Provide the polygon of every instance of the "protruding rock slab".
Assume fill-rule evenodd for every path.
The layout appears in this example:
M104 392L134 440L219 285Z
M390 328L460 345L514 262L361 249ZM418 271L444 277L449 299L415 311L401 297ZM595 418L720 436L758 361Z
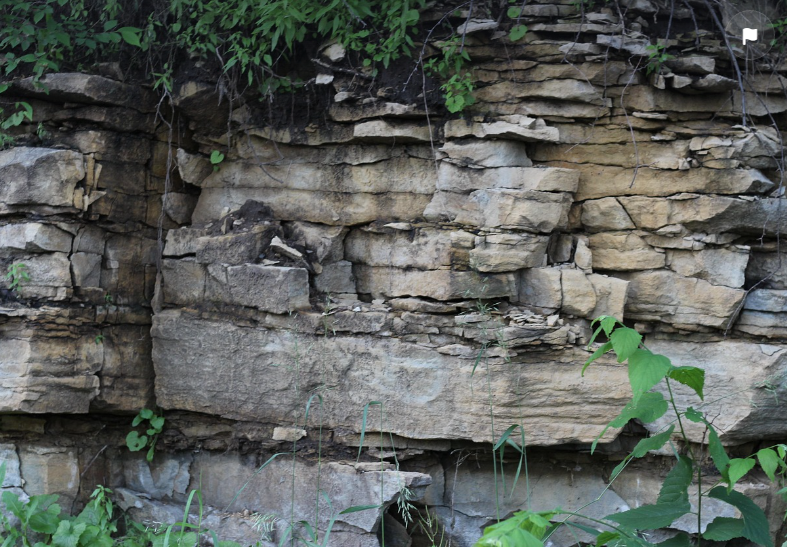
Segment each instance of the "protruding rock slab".
M477 371L473 376L474 360L444 355L434 350L392 338L374 339L340 335L327 338L285 331L234 325L230 321L201 319L182 311L166 310L154 316L153 341L157 403L164 408L214 414L228 418L292 425L293 411L302 412L311 391L325 385L332 386L324 395L324 426L360 433L364 405L374 400L384 402L386 416L395 416L383 428L401 437L427 439L462 439L493 442L489 424L489 402L485 372ZM605 360L590 369L583 378L578 374L588 353L573 347L560 351L519 351L516 362L490 361L490 380L496 423L527 423L529 443L543 445L592 441L617 414L630 396L625 367L613 364L613 359ZM380 427L371 420L367 421L367 434Z
M0 206L27 205L45 205L59 207L74 207L74 193L76 185L85 175L82 154L74 151L45 148L14 147L0 152Z
M705 404L701 403L691 390L680 385L673 384L679 410L692 405L713 418L713 424L725 444L739 444L750 441L783 438L787 431L787 407L779 402L787 395L787 388L783 381L785 367L787 363L787 346L734 341L717 341L709 343L697 343L655 339L648 341L648 348L652 351L667 356L675 366L695 366L705 370ZM701 442L707 439L703 425L684 421L687 434L692 441ZM646 426L654 432L674 420L674 414L671 410L663 418ZM662 383L656 388L668 397L666 385Z

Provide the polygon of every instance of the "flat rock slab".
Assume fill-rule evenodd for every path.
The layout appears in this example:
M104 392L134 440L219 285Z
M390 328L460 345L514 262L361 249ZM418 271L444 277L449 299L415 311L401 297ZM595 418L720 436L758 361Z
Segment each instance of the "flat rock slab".
M233 419L292 425L293 412L302 413L310 393L324 385L331 388L323 397L324 426L360 433L364 406L371 401L383 401L386 418L384 429L402 437L420 439L460 439L493 443L490 428L486 368L473 371L474 360L444 355L432 349L390 338L373 339L341 335L328 338L284 331L236 325L229 321L201 319L178 310L167 310L155 315L152 329L157 401L161 407L213 414ZM525 421L530 444L551 445L572 442L591 442L616 415L630 397L626 369L610 359L590 368L583 379L579 373L588 352L571 347L562 351L520 353L516 363L495 362L489 364L490 382L496 423L508 425ZM367 432L380 430L378 423L367 421ZM605 439L611 439L616 432L610 431Z

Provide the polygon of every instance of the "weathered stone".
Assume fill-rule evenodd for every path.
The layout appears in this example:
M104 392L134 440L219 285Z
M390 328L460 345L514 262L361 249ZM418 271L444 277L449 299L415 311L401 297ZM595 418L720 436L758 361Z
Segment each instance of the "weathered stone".
M708 281L715 285L722 285L734 288L739 288L743 286L745 279L745 272L749 257L747 250L733 249L708 249L697 251L667 250L667 265L674 271L686 277L694 277Z
M586 236L581 235L575 237L576 243L574 253L574 264L580 269L588 273L592 271L593 265L593 260L592 253L588 246L588 240Z
M532 142L536 141L559 142L559 133L557 129L549 127L542 120L514 114L502 117L500 121L490 123L468 122L464 120L451 120L446 123L444 130L446 139L454 138L475 137L482 139L487 138L502 138Z
M0 203L6 206L21 205L45 205L61 207L73 207L76 184L86 176L81 153L73 151L44 148L15 147L0 152L0 179L3 183L0 187Z
M398 192L376 193L315 192L300 190L285 190L274 188L204 188L192 217L192 222L203 222L219 219L227 211L236 210L249 200L261 201L273 210L275 218L282 220L306 221L335 226L344 226L366 223L379 220L416 220L422 216L431 199L431 194L425 194Z
M165 247L164 246L163 256L176 256L195 255L197 251L197 239L207 236L208 231L204 229L198 229L187 227L178 229L174 229L167 231Z
M590 200L585 202L582 206L581 221L585 228L591 231L624 230L636 228L625 210L615 198L610 197L596 200Z
M204 264L216 263L236 265L247 263L255 263L265 246L271 242L271 232L264 226L254 226L251 230L242 232L234 232L218 236L205 236L197 238L194 244L197 262Z
M546 254L549 238L545 236L537 236L526 234L490 234L490 235L476 237L475 248L470 251L469 256L470 266L480 272L503 272L536 267L544 265L546 260Z
M589 235L589 245L593 255L593 265L597 270L626 271L664 268L666 261L666 253L657 251L651 247L637 234L633 232L606 232Z
M97 254L78 252L71 255L71 270L75 287L100 287L101 264L102 256Z
M750 291L743 305L745 310L751 310L772 312L787 313L787 291L783 290L761 289Z
M779 253L773 252L760 252L752 251L746 270L746 282L752 285L757 283L759 288L776 289L783 290L787 289L787 257L784 252Z
M518 302L529 305L549 309L554 312L562 307L561 269L553 268L534 268L523 270L519 273L518 288Z
M353 128L353 139L371 142L410 143L415 142L423 142L428 143L433 140L430 131L430 127L426 124L419 124L399 122L394 122L383 120L374 120L356 124Z
M595 309L597 304L597 300L594 287L584 272L580 270L565 269L561 271L562 297L562 311L569 314L581 317L585 317L590 316Z
M200 155L191 154L182 149L178 149L176 155L177 164L179 173L183 181L195 185L200 186L205 178L213 172L213 168L208 159Z
M115 325L103 328L101 332L104 336L101 344L103 351L103 363L98 375L101 382L100 392L92 403L91 410L97 410L119 412L137 412L141 408L149 408L154 405L153 368L151 354L151 342L149 324L142 325Z
M15 82L14 86L25 93L50 100L81 103L118 105L126 107L130 107L142 112L154 112L159 99L154 92L144 87L126 84L100 76L80 73L49 73L36 80L31 77Z
M436 269L449 267L458 261L467 263L467 249L462 249L462 240L467 240L472 247L473 235L467 232L443 230L436 228L421 227L410 231L390 230L386 233L377 233L361 230L352 230L345 239L345 258L351 262L383 267L390 266L401 268Z
M491 189L474 191L468 196L460 210L456 213L454 221L458 223L486 228L495 228L518 229L538 233L549 233L557 228L566 227L568 220L568 211L572 201L569 194L522 190Z
M627 318L646 321L655 321L683 325L700 325L721 328L726 328L743 299L745 291L711 284L703 280L683 277L670 271L661 270L650 272L640 272L628 274L626 278L630 282L626 307Z
M667 226L681 224L690 229L707 233L740 232L758 234L770 234L787 229L787 216L780 212L782 200L770 198L750 200L719 196L706 196L691 194L682 194L662 199L635 196L620 197L620 201L637 227L644 229L657 230Z
M58 503L65 512L69 513L72 505L79 491L79 469L77 453L72 449L57 447L42 447L31 446L19 451L19 457L21 473L25 480L25 492L29 495L55 494L59 496Z
M386 102L378 102L370 104L353 105L343 104L332 104L328 111L329 117L335 121L342 122L354 122L365 119L372 118L388 117L393 118L421 118L426 117L426 112L420 107L414 104L405 104ZM361 130L362 134L368 132L372 126L366 126L366 128ZM377 126L381 130L384 128Z
M601 104L603 100L601 90L585 81L564 79L521 84L507 81L480 89L475 94L479 101L488 102L511 102L517 99L530 98L581 102L595 104Z
M541 162L559 162L583 164L618 166L632 168L638 165L646 165L652 169L669 169L674 170L688 167L686 161L689 155L689 142L683 139L665 143L651 142L637 143L637 155L632 154L633 143L615 144L557 144L553 145L543 144L536 147L531 155L533 160ZM603 181L609 183L613 181Z
M597 274L592 274L587 276L590 282L593 287L596 298L596 304L593 310L587 318L594 319L603 315L607 315L612 316L622 321L624 317L625 306L627 298L628 286L628 282L624 280Z
M439 150L446 154L451 161L464 166L468 165L486 167L532 167L532 161L528 158L525 146L522 142L509 140L497 140L491 141L471 139L446 142Z
M352 269L352 263L348 261L337 261L324 266L322 272L314 277L314 286L318 291L326 293L355 293L356 289L355 280Z
M127 487L147 494L150 498L158 500L169 498L179 495L183 496L187 494L190 480L190 467L192 463L192 458L190 454L176 455L167 455L166 459L157 458L154 462L147 462L142 454L137 454L122 461L123 478Z
M666 65L677 72L703 75L712 74L715 70L715 58L708 56L681 56L674 59L671 59L666 62Z
M735 169L715 170L695 169L676 171L640 168L634 177L634 170L616 167L609 167L587 164L577 164L558 162L554 166L573 168L580 171L579 189L576 196L577 200L595 199L604 197L633 195L646 196L667 196L683 192L726 194L756 193L766 191L773 188L773 183L759 171L754 169Z
M384 429L402 437L428 439L462 438L490 443L488 392L480 389L471 390L456 378L471 377L474 361L457 359L420 346L385 337L374 341L367 338L338 335L334 337L310 336L285 330L277 331L236 326L227 321L198 320L178 311L166 310L154 316L153 335L157 403L164 408L207 412L229 418L291 424L292 411L302 411L310 391L320 385L334 386L323 402L324 427L341 427L360 434L364 405L371 400L383 401L388 415L408 417L387 422ZM523 419L527 421L529 443L550 445L571 442L591 442L629 399L626 368L612 364L612 358L602 360L581 378L578 374L587 352L574 348L551 354L548 360L543 352L519 352L517 364L489 362L496 423L515 423ZM291 389L297 359L299 391ZM231 366L216 366L232 354ZM241 476L223 469L221 477ZM386 366L387 374L379 375L379 366ZM238 490L228 485L227 492L233 494ZM476 381L488 381L476 373ZM367 436L375 425L367 424Z
M35 252L58 251L67 253L71 251L72 235L52 225L37 223L21 223L0 226L0 256L7 256L12 253L25 252Z
M421 296L442 300L469 298L486 298L511 297L516 294L516 286L513 274L496 274L483 276L472 271L438 270L406 270L397 268L356 265L353 270L357 283L358 293L371 294L376 298L384 297Z
M702 412L715 418L713 423L723 443L731 445L783 435L787 427L787 411L779 402L780 397L787 396L787 388L783 380L787 351L781 346L727 340L708 343L684 342L654 339L648 341L648 347L651 351L665 355L677 366L695 366L705 370L705 402L702 406ZM683 386L672 386L679 410L700 403L695 393ZM691 441L701 442L706 433L704 425L689 422L683 424ZM671 409L664 417L646 426L654 432L675 418ZM656 388L667 396L667 387L662 383ZM761 389L766 384L771 386L772 390Z
M517 167L506 167L483 169L477 169L458 167L442 161L439 168L437 189L459 193L492 188L501 189L534 190L542 191L575 192L578 186L579 178L579 173L568 169L560 169Z
M344 259L344 238L350 229L340 226L327 226L305 222L292 222L285 226L286 233L290 241L305 247L310 251L309 257L319 263L328 263Z
M198 199L197 195L175 192L169 192L163 200L164 210L168 217L178 224L189 224L193 211L196 206Z

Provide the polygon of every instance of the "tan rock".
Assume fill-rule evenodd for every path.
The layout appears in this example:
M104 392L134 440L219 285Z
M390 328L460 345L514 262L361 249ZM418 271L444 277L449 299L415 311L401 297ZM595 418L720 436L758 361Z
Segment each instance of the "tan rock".
M560 144L551 145L543 144L535 147L531 156L533 160L541 162L558 162L616 166L630 168L637 166L637 158L640 166L647 166L653 169L665 169L678 170L684 164L689 155L689 141L679 140L664 143L652 142L637 142L637 157L633 154L632 144L629 136L629 142L621 144L578 144L574 145Z
M625 210L615 198L610 197L596 200L590 200L582 203L581 221L585 228L591 231L626 230L636 228Z
M243 232L231 232L225 235L207 236L197 237L193 247L196 254L196 261L202 264L220 263L233 265L256 262L263 249L271 242L272 233L268 226L254 226L251 230Z
M565 227L568 222L568 211L572 201L569 194L522 190L490 189L474 191L465 199L461 209L455 214L454 221L460 224L489 228L518 229L531 232L549 233L558 228Z
M562 80L551 80L521 84L507 81L480 89L475 94L478 100L484 102L512 102L517 99L542 99L572 101L595 104L602 104L602 97L601 90L585 81L564 79Z
M729 340L701 343L654 339L648 341L648 348L669 358L675 366L695 366L705 370L705 404L700 408L708 416L715 416L714 424L724 444L733 445L781 434L786 430L787 416L784 406L778 403L785 390L783 383L772 384L774 392L759 387L779 375L787 358L787 351L781 346ZM699 400L693 392L681 385L672 384L679 409L699 405ZM691 441L701 442L706 428L691 422L683 424ZM675 417L671 409L664 417L646 427L654 432ZM663 383L656 388L667 396L666 387Z
M355 278L352 270L353 264L348 261L337 261L324 266L322 272L318 275L314 276L314 286L318 291L330 294L357 293L356 289Z
M590 316L597 306L597 300L594 287L584 272L580 270L565 269L561 271L562 301L562 311L568 314L582 317L586 317Z
M649 246L640 236L632 232L606 232L589 235L589 246L593 254L593 266L599 270L626 271L663 268L666 262L666 254L662 251L658 251Z
M493 141L486 140L466 139L467 140L448 141L439 150L446 154L451 161L464 166L471 165L485 167L532 167L532 161L528 158L525 145L519 141L497 139Z
M450 120L445 124L444 133L446 139L469 137L486 138L503 138L530 142L537 141L557 142L559 138L559 133L556 128L547 127L543 120L536 119L521 115L513 114L491 123L468 122L464 120Z
M294 243L305 247L310 251L309 258L319 263L329 263L344 259L344 238L350 229L340 226L329 226L297 221L287 224L285 228L288 239Z
M352 230L345 239L345 258L349 261L373 266L426 269L450 268L452 264L459 263L467 264L468 250L456 244L462 236L469 241L472 248L473 235L467 232L443 230L438 228L422 227L408 231L390 230L385 233L375 233L368 230Z
M192 217L192 222L204 222L218 219L228 210L236 210L249 200L261 201L273 210L275 219L305 221L335 226L343 226L366 223L378 220L415 220L421 217L432 198L431 194L396 192L368 193L319 192L275 188L204 188Z
M667 270L649 272L628 273L626 279L630 282L626 307L627 318L645 321L657 321L681 325L699 325L725 329L744 298L745 291L713 285L703 280L692 278L686 278Z
M488 390L470 389L462 378L477 382L488 380L479 372L471 379L474 360L443 355L435 350L389 338L373 339L340 335L327 337L236 326L227 321L200 320L177 311L165 311L154 316L153 336L157 402L164 408L205 412L229 418L290 425L293 411L302 412L311 385L333 385L323 404L324 427L360 432L364 405L371 400L382 401L388 410L401 418L386 424L386 430L402 437L418 439L464 439L490 443L495 435L489 429ZM528 424L528 439L534 445L550 445L571 442L590 442L619 411L629 397L626 369L604 358L581 378L578 374L587 352L572 347L559 353L521 352L517 358L523 366L490 362L490 378L496 423L513 423L524 419ZM300 391L293 390L291 367L297 352ZM265 374L259 374L260 363L277 363L280 367L265 367ZM229 472L222 466L221 477L245 476ZM227 491L231 496L238 490L228 485ZM378 374L382 363L388 373Z
M402 143L423 142L427 143L432 142L433 138L428 124L421 124L402 122L397 122L382 120L375 120L355 124L353 131L353 139L371 142Z
M477 237L475 247L469 254L469 260L471 267L481 272L503 272L536 267L544 265L546 261L546 252L549 238L545 236L537 236L526 234L491 234Z
M587 276L594 290L596 298L596 304L593 310L587 318L594 319L603 315L607 315L612 316L622 321L624 317L625 306L627 298L628 286L628 282L624 280L597 274L592 274Z
M375 298L386 297L420 296L443 300L471 298L486 298L513 297L516 293L516 282L513 274L503 274L481 275L473 271L433 270L424 271L414 270L406 270L388 267L375 267L363 265L358 265L353 268L359 293L372 294Z
M460 193L491 188L502 189L532 190L545 191L574 192L578 189L579 173L568 169L561 169L518 167L505 167L486 169L476 169L459 167L441 161L436 189Z
M223 265L212 264L207 267L208 274L205 287L205 299L210 301L257 308L257 309L274 313L286 313L310 307L309 298L309 279L308 272L301 268L271 267L249 264L227 267Z
M703 279L715 285L721 285L736 288L742 287L745 281L745 272L749 257L748 250L733 249L706 249L698 251L671 250L667 251L667 264L669 268L683 276Z
M386 102L376 102L371 104L352 105L344 104L332 104L329 108L328 113L329 117L335 121L342 122L353 122L365 119L372 118L388 117L393 118L421 118L426 117L426 112L418 106L413 104L405 104Z
M25 481L25 492L29 495L58 494L58 503L64 511L70 512L71 506L79 491L79 469L77 453L74 449L58 447L31 446L19 451L20 469Z
M562 306L561 270L554 268L530 268L519 272L517 301L524 304L556 311Z

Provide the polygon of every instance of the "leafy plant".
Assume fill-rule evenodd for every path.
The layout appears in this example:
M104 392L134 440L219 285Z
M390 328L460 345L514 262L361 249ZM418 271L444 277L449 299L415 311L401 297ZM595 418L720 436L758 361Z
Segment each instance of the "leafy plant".
M634 418L648 424L658 420L671 408L676 416L673 423L653 436L641 440L632 451L612 472L610 482L614 481L632 459L642 457L650 451L660 449L671 440L676 431L682 441L682 449L676 452L676 462L662 484L656 503L608 515L603 520L593 519L576 512L568 512L558 509L545 513L519 512L509 519L487 528L477 547L506 546L542 547L559 526L572 526L596 536L596 546L610 545L616 547L645 547L653 545L640 535L640 531L668 527L677 519L689 514L696 516L698 530L701 530L703 499L713 498L733 506L740 512L741 518L716 517L701 534L701 539L720 541L743 538L766 547L773 547L766 515L751 499L733 488L757 463L771 480L782 480L787 473L787 445L779 444L765 448L746 458L729 458L717 432L704 414L692 407L679 410L673 392L673 382L680 383L692 390L700 400L704 400L705 371L693 366L674 366L666 356L653 353L644 345L640 334L612 317L602 316L593 321L592 326L596 327L588 347L601 335L607 338L585 363L582 369L583 376L588 366L608 352L614 352L619 363L627 362L629 379L633 395L631 400L597 437L590 448L593 453L599 440L610 427L622 427ZM688 422L701 424L706 429L710 457L720 476L707 488L708 477L703 476L703 462L695 453L684 428ZM577 516L592 521L606 530L601 531L569 520ZM669 543L676 547L690 545L688 535L681 533ZM689 490L696 484L697 509L693 512L689 499ZM662 382L666 385L667 397L652 389ZM560 515L567 517L555 523L549 521ZM505 446L502 438L494 449Z
M665 62L674 58L674 56L666 53L666 46L661 43L647 45L645 49L649 52L648 57L648 61L646 69L646 73L649 75L654 72L658 73Z
M8 266L5 278L8 282L8 286L11 291L17 292L21 283L24 281L26 282L30 280L26 264L19 262L21 263L14 263Z
M439 44L442 53L439 57L427 60L424 64L424 69L427 74L438 77L445 81L441 86L447 110L452 113L460 112L467 106L474 104L475 99L472 93L474 88L471 72L465 67L465 63L470 61L470 56L462 47L461 41L458 36L453 36L448 40Z
M210 158L210 162L213 167L214 172L219 170L219 165L225 160L225 155L218 150L213 149L211 153Z
M148 448L146 458L148 462L152 461L155 453L155 447L158 437L162 431L165 422L165 418L144 407L132 421L132 427L137 427L144 422L148 423L145 434L140 435L138 431L132 430L126 437L126 446L133 452L139 451Z

